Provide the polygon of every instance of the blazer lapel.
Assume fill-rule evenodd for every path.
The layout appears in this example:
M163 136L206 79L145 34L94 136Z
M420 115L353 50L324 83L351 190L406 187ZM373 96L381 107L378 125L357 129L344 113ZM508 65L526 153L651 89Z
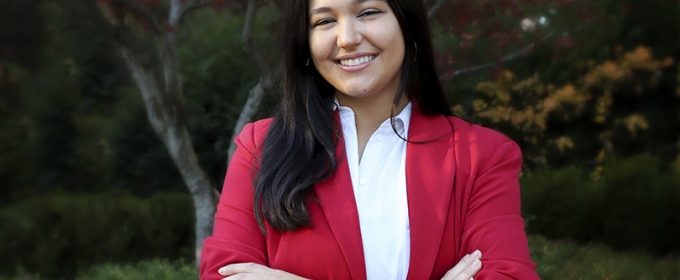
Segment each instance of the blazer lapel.
M347 158L344 153L345 149L344 142L341 137L336 149L336 154L338 162L337 170L327 179L315 185L314 189L325 217L340 247L353 279L366 279L366 272L361 233L360 228L358 211L355 200ZM336 121L340 121L337 117L336 111Z
M409 129L408 140L416 142L428 142L426 143L408 143L407 147L406 176L409 213L411 249L409 270L407 279L429 279L438 253L452 195L455 172L455 162L453 144L453 130L448 120L443 116L437 116L427 117L421 114L418 108L414 106Z

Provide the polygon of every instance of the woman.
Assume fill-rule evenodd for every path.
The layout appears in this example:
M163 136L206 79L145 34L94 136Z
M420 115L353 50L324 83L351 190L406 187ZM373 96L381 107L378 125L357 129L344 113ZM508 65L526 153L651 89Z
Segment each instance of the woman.
M521 155L517 145L501 134L452 117L435 72L431 41L422 0L291 0L284 19L283 61L283 105L274 117L247 125L236 140L238 148L229 166L215 222L214 235L205 241L200 268L202 279L301 279L471 279L538 279L529 256L523 221L520 217L518 175L521 165Z

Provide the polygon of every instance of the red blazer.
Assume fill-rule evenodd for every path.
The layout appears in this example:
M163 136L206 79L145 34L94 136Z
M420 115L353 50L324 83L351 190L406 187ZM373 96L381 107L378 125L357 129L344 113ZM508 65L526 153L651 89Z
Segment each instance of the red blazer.
M408 137L414 142L438 139L424 144L407 143L406 175L411 237L410 260L408 279L439 279L465 255L479 249L483 254L481 271L475 276L475 280L494 279L539 279L535 272L535 264L530 260L523 219L520 215L520 195L518 177L521 167L521 151L515 143L500 133L464 121L456 117L424 116L414 106ZM292 232L279 232L268 226L267 236L261 233L256 223L253 212L253 188L251 176L252 162L266 134L271 118L247 125L236 139L238 147L229 166L216 214L213 236L205 239L200 265L200 279L223 279L216 271L229 263L254 262L312 279L366 279L366 274L358 216L346 157L338 156L338 168L330 178L313 186L317 201L310 200L308 210L313 226ZM337 153L341 156L345 145L340 142Z

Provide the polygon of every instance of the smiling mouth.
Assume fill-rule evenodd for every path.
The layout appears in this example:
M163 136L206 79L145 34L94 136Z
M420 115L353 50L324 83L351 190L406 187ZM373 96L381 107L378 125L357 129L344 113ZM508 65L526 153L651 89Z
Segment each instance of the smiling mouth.
M347 59L339 60L338 63L344 66L356 66L364 64L369 62L373 60L378 56L376 55L368 55L366 56L365 56L353 59Z

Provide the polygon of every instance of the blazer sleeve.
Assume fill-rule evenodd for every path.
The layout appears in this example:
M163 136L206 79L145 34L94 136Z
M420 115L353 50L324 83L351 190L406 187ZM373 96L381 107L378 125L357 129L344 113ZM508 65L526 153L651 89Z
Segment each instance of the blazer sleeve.
M483 253L482 262L482 269L475 275L475 280L494 279L540 279L534 270L536 266L530 259L527 238L524 229L524 221L521 216L520 193L518 177L521 170L522 157L520 148L512 141L506 137L492 131L485 137L487 141L481 139L477 150L479 151L477 166L474 175L463 227L462 242L462 252L472 252L477 248ZM488 139L493 139L501 141L488 141Z
M254 199L252 180L252 168L256 150L255 139L256 132L253 124L247 124L235 140L237 147L229 165L215 216L213 235L205 239L201 256L199 270L200 279L221 279L225 278L217 273L218 269L230 263L250 262L259 264L267 265L266 248L265 238L258 226L254 217L253 207Z

